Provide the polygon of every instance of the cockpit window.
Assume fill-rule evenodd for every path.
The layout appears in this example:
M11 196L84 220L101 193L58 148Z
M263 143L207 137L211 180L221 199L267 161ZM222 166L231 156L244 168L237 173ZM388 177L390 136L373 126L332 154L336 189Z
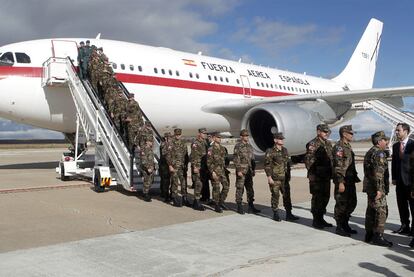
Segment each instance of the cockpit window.
M31 59L30 58L27 54L23 53L16 52L15 54L16 56L17 63L31 63Z
M14 63L14 57L12 52L8 52L4 53L0 58L0 62L1 61L9 63Z

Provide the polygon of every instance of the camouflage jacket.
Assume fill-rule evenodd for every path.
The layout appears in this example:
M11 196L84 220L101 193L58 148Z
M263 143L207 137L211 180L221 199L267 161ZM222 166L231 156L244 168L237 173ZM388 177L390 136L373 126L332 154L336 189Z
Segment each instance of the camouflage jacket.
M245 175L249 170L253 171L255 166L255 158L253 152L253 147L248 143L239 142L234 146L233 160L236 170L236 172L241 172Z
M126 107L127 101L124 97L116 96L112 103L110 111L110 113L112 113L115 119L119 119L122 121L124 121L125 120L127 115L126 111Z
M376 195L377 190L383 193L388 193L389 185L389 173L387 177L388 167L387 154L377 146L373 146L365 155L364 160L364 176L363 191L370 195Z
M207 145L205 140L197 138L198 139L195 139L191 145L191 154L190 158L191 164L193 168L202 168L200 167L206 168L207 166Z
M332 146L329 140L324 141L323 139L317 137L307 143L306 147L305 164L308 171L308 177L313 175L319 179L326 180L332 178Z
M167 164L167 160L166 157L168 156L168 152L170 151L172 147L171 146L171 142L163 141L162 141L160 145L160 164L164 164L163 165Z
M154 153L152 147L146 145L140 149L140 155L141 169L147 171L147 173L149 169L154 170L155 168L154 157Z
M215 172L217 175L221 175L225 173L225 161L227 157L227 152L225 147L219 144L215 143L213 143L209 148L207 152L207 164L208 168L211 173Z
M279 149L275 146L266 150L265 157L264 166L265 172L268 177L271 176L275 180L284 180L288 177L290 165L290 160L287 149L283 147Z
M128 116L131 120L131 124L137 124L138 126L142 126L143 124L142 112L140 108L138 103L134 100L128 100L127 107L127 114Z
M188 160L188 154L187 147L184 141L180 139L173 138L171 142L171 149L168 153L166 159L167 157L167 162L169 166L171 166L175 168L182 167L180 168L184 168L187 166Z
M354 153L350 144L346 143L342 140L339 140L333 148L333 160L334 174L333 179L335 183L356 183L360 181L357 175L357 172L355 166L355 162Z

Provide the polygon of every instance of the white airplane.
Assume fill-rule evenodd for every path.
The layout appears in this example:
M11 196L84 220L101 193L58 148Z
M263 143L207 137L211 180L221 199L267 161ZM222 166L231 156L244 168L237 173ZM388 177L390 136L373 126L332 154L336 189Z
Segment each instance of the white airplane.
M376 19L371 19L363 35L345 69L335 78L327 79L217 58L177 51L171 49L103 39L90 39L91 43L102 48L112 64L118 80L122 81L129 91L135 94L135 98L159 132L170 131L176 127L182 128L185 135L195 135L199 127L230 133L237 137L241 128L247 128L251 134L250 139L257 155L261 155L273 143L272 132L283 132L286 138L286 146L293 155L303 153L307 142L315 136L315 126L322 122L334 125L351 118L356 114L352 104L374 99L381 99L414 95L414 86L378 89L372 89L381 38L383 23ZM69 89L65 87L42 87L43 63L51 57L64 57L69 56L76 61L78 44L85 38L71 39L43 39L10 44L0 47L0 90L2 98L0 104L0 116L17 122L66 133L75 133L76 110Z

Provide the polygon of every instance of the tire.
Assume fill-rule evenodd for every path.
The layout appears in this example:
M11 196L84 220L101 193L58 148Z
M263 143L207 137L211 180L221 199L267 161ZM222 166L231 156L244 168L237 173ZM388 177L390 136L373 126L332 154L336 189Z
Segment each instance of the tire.
M99 193L102 192L104 192L105 188L100 185L100 178L101 180L99 169L95 169L94 180L94 190Z
M68 180L68 176L65 176L64 164L62 163L60 163L60 175L61 181L66 181Z

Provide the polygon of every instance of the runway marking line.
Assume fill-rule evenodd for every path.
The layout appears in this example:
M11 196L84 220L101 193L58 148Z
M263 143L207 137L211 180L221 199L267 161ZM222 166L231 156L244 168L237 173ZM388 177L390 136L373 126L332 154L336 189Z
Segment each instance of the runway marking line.
M0 189L0 194L17 193L27 192L40 191L58 189L78 188L87 187L91 187L91 184L87 183L85 183L83 184L63 185L46 186L40 187L19 188L4 189Z

